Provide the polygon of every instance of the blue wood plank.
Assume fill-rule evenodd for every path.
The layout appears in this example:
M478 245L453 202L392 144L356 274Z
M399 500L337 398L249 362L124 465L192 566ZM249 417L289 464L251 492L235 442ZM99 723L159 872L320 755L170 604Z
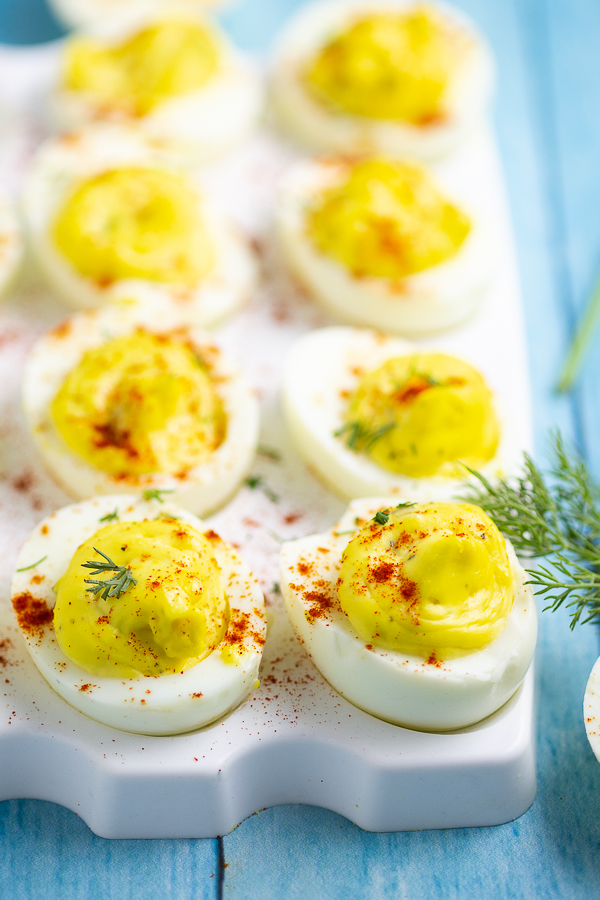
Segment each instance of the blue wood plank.
M0 5L0 42L10 44L33 44L53 40L61 36L64 32L47 5L39 0L4 0Z
M568 277L563 286L565 304L571 304L578 318L600 272L600 184L598 159L600 144L600 59L589 36L600 33L600 5L580 0L546 0L551 67L548 73L554 99L554 123L555 189L560 198L564 222L561 253L565 261ZM596 332L575 397L575 402L581 418L582 445L597 477L600 473L600 412L597 397L600 374L600 332Z
M121 900L214 900L218 895L218 850L216 841L109 841L96 837L75 814L54 804L27 800L0 803L0 846L2 850L2 864L0 868L0 897L16 900L35 900L57 898L64 900L105 900L112 897Z

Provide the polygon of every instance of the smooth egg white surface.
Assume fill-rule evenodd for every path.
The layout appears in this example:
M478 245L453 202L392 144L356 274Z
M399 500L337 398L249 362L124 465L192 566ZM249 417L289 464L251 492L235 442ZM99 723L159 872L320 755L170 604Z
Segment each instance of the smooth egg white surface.
M456 254L446 261L400 279L381 277L357 277L342 263L320 251L307 233L307 215L320 194L343 179L349 162L343 156L324 159L304 160L291 167L282 180L278 197L277 232L284 259L295 276L330 314L350 324L363 325L413 337L434 333L456 325L468 318L477 308L492 274L493 249L482 198L478 199L468 185L457 185L441 173L435 178L442 192L471 218L471 229Z
M303 6L289 23L279 39L274 56L270 77L270 94L277 118L293 138L314 152L370 153L379 152L431 160L449 152L483 119L492 90L494 75L492 55L484 38L467 18L454 8L441 4L434 4L440 13L469 37L469 51L448 92L446 117L442 122L420 126L401 120L386 120L351 114L329 108L312 96L303 83L302 72L327 41L362 16L383 13L402 12L418 5L410 0L318 0Z
M65 258L52 238L51 229L54 219L71 194L82 182L121 167L157 168L186 175L177 158L163 145L151 141L137 130L112 126L97 126L86 131L50 139L37 152L24 187L22 202L30 247L51 286L62 300L77 309L93 308L109 301L116 287L100 285L94 280L80 274L71 261ZM232 226L208 202L197 179L189 172L190 191L197 195L200 212L206 223L206 233L213 246L214 265L196 286L181 286L138 279L123 279L115 284L142 295L150 291L176 303L182 316L192 323L205 327L216 325L236 311L245 302L254 286L257 275L256 262L248 245Z
M346 699L373 715L395 724L419 730L444 732L466 727L480 721L500 708L518 689L531 663L537 637L537 616L532 589L525 584L526 576L508 542L507 546L516 592L514 603L505 627L497 638L481 650L447 661L426 662L423 658L367 645L355 630L339 604L336 586L343 551L360 525L369 521L377 511L394 505L397 498L371 498L354 501L342 518L329 532L284 543L281 554L281 588L288 613L298 637L324 678Z
M82 28L111 19L134 21L149 14L156 14L173 6L172 0L49 0L49 4L58 19L68 28ZM229 5L229 0L178 0L178 6L183 9L188 9L193 12L202 12Z
M22 262L24 249L22 232L16 212L13 205L4 194L0 191L0 298L6 296L11 290L17 280Z
M12 602L25 595L30 609L44 610L45 625L20 628L29 652L37 668L53 689L77 710L106 725L140 734L163 735L186 732L212 722L235 708L258 683L258 673L266 632L266 621L263 595L255 579L234 550L211 531L207 535L220 568L222 581L231 608L230 631L245 620L243 644L235 640L236 652L228 653L226 662L221 652L228 647L227 636L209 656L181 674L125 679L92 675L67 658L58 644L48 611L54 608L55 597L52 587L64 573L76 549L104 525L100 519L117 509L121 521L142 521L172 515L204 534L208 527L193 515L170 503L144 502L134 497L121 495L94 499L56 511L36 527L19 554L16 571L12 584Z
M377 368L390 358L418 353L436 352L433 348L420 346L372 330L343 327L331 327L314 331L297 341L288 355L283 380L282 396L286 422L296 448L307 464L333 491L345 499L380 495L392 497L396 503L405 500L417 501L448 500L465 493L467 487L477 481L465 471L465 480L439 476L415 478L388 471L370 460L366 454L353 451L346 444L343 436L334 435L342 427L349 397L356 389L363 375ZM481 468L482 475L492 480L510 475L518 469L522 458L522 448L518 432L518 424L511 415L510 407L501 406L493 385L487 384L492 390L500 426L500 441L495 456Z
M237 52L215 22L175 3L170 5L162 18L179 18L202 25L212 35L220 51L220 66L207 83L200 88L172 97L157 105L144 115L131 118L98 102L89 94L67 88L58 80L50 99L49 114L52 125L59 132L78 130L99 122L136 125L153 139L165 142L195 163L204 162L215 157L236 145L254 128L261 113L263 90L257 67ZM102 19L84 30L85 35L108 44L120 44L143 29L161 22L161 17L149 15L121 20Z
M238 367L209 335L195 329L183 328L187 338L207 365L227 418L225 439L206 459L187 471L176 475L157 472L143 475L115 476L96 468L71 449L58 431L51 414L51 404L66 377L79 362L86 351L141 328L151 333L164 334L181 329L181 322L172 308L158 305L124 306L119 308L92 311L75 315L36 341L28 359L23 384L23 406L28 425L46 468L59 485L74 499L83 499L105 494L140 493L145 490L168 491L168 499L201 516L223 505L236 490L247 473L255 456L259 427L258 401Z

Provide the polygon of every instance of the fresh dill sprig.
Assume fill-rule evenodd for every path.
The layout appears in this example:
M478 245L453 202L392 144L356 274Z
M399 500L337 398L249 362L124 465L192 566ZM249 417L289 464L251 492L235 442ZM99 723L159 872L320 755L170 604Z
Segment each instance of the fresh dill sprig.
M346 423L334 432L334 437L344 437L346 445L352 450L357 451L362 451L367 450L390 430L395 427L395 423L391 422L377 429L370 429L357 421L351 421Z
M406 501L398 504L396 507L378 511L371 521L377 524L384 525L388 523L391 512L395 509L402 509L416 505L414 501Z
M165 502L164 501L161 495L165 494L174 493L174 489L153 489L149 488L144 490L142 495L144 501L156 500L161 503Z
M115 508L114 510L106 515L99 519L99 522L110 522L118 520L119 516L118 508Z
M94 551L104 558L104 561L88 561L82 564L82 567L92 569L92 575L98 575L110 572L115 572L113 577L104 581L96 579L84 579L84 583L92 585L85 590L95 595L100 593L103 600L114 596L118 598L132 585L137 585L137 581L132 574L129 566L120 566L113 562L106 554L94 547Z
M549 557L553 570L544 564L528 571L529 583L549 602L545 608L554 611L563 605L571 610L571 629L578 623L592 622L600 626L600 491L590 476L583 461L568 455L562 437L557 432L552 441L552 462L546 479L530 457L525 453L523 474L512 483L503 480L493 485L480 473L470 470L480 482L481 488L475 489L466 499L479 505L489 514L499 528L510 540L518 554L526 558Z
M47 559L47 555L43 557L34 563L25 567L20 568L15 571L17 572L22 572L27 571L34 568L41 563Z

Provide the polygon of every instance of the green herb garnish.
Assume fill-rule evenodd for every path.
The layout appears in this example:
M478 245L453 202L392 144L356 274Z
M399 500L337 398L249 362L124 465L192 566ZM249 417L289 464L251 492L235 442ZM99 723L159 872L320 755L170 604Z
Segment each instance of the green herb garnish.
M103 517L99 519L99 522L111 522L117 520L119 517L118 508L115 508L114 510Z
M545 608L554 611L563 605L571 609L571 629L579 622L600 624L600 491L591 478L582 459L568 457L560 433L553 437L551 466L546 480L529 455L524 454L524 472L513 484L503 480L494 486L478 472L470 470L483 486L465 499L482 507L511 542L518 554L527 558L548 557L555 571L543 565L528 571L529 583L549 602Z
M82 564L82 566L93 570L91 574L96 575L104 574L108 572L115 572L114 576L108 580L84 579L84 583L92 585L85 590L95 595L100 593L103 600L113 596L118 598L132 585L137 585L137 580L132 576L130 566L120 566L115 563L105 554L97 548L93 548L96 553L103 557L105 561L89 561Z
M262 476L251 476L245 479L245 485L254 490L258 488L273 502L279 502L279 496L266 485Z
M17 569L16 572L22 572L27 571L34 568L41 563L47 559L47 555L43 557L36 562L28 566Z
M161 503L165 502L164 501L161 495L165 494L174 493L174 489L145 489L142 494L144 501L156 500Z
M389 517L389 512L381 510L377 512L374 517L372 521L378 524L383 525L387 524Z
M557 388L558 393L571 391L576 381L590 343L595 333L600 312L600 278L599 278L588 301L582 320L578 326L558 381Z
M345 437L345 442L348 447L355 451L367 450L390 430L396 426L394 422L389 423L377 429L370 429L356 421L352 421L345 424L334 432L334 437Z

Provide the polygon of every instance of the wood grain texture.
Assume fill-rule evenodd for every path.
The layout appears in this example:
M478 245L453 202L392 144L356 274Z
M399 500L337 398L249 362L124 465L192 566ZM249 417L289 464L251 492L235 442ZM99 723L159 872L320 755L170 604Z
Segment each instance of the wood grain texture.
M585 682L598 652L596 633L589 626L570 633L566 614L542 615L538 661L539 711L539 792L533 807L517 822L494 828L383 835L367 834L333 813L308 807L283 807L256 814L224 839L223 897L247 900L341 898L482 898L588 898L600 895L600 871L598 867L600 772L585 738L581 710ZM492 44L500 72L495 118L506 174L520 265L529 343L537 455L543 460L548 428L558 426L580 444L596 473L600 473L600 412L597 400L600 366L597 339L574 397L556 398L553 389L575 320L600 268L600 107L599 7L596 0L462 0L458 4L478 22ZM218 843L209 841L107 842L95 837L74 814L54 805L32 801L11 801L0 804L0 896L70 900L81 897L218 898ZM297 0L247 0L223 18L236 40L250 50L263 51ZM10 40L27 25L14 0L0 0L0 37ZM40 19L31 14L34 0L26 0L31 23L30 39L38 39Z

